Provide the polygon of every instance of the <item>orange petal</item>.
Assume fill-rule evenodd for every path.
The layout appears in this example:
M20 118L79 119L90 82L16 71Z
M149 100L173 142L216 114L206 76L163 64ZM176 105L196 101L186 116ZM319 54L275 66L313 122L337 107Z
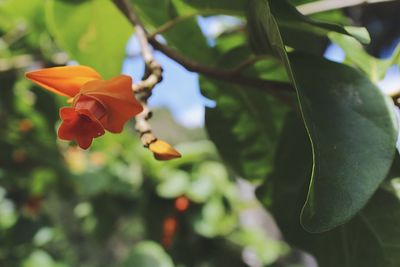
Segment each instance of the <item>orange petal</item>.
M96 71L89 67L85 66L66 66L62 67L56 67L37 70L26 73L26 77L31 80L35 83L52 92L60 95L69 97L73 97L78 94L82 86L86 83L90 81L102 79L100 75Z
M82 95L80 95L80 96L77 100L74 106L75 110L79 113L80 110L87 110L93 115L96 120L100 120L102 117L106 115L106 108L98 101L88 96Z
M149 149L154 153L154 157L158 160L169 160L182 157L181 156L181 154L170 145L166 142L159 139L149 145Z
M82 149L86 149L92 144L92 140L104 134L105 132L103 128L100 124L89 111L84 109L77 111L73 108L68 107L60 108L60 116L63 121L58 130L58 135L60 139L67 140L75 140Z
M125 123L131 118L140 113L143 109L139 102L136 99L132 89L132 80L129 76L121 75L106 81L97 80L89 82L82 87L81 94L88 96L100 102L106 109L106 115L100 119L100 121L104 128L109 131L114 133L118 133L122 131Z

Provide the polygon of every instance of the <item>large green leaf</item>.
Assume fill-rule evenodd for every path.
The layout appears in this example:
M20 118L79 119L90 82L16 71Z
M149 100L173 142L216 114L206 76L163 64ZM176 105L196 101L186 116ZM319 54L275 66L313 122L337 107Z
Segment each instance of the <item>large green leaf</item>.
M269 41L270 47L279 53L287 68L288 72L297 91L299 102L304 120L312 143L314 164L308 195L302 214L302 224L308 231L315 232L325 231L342 224L350 219L366 204L386 175L393 160L397 135L397 126L395 122L392 106L380 92L378 88L359 72L347 66L327 61L319 57L308 55L294 54L288 57L280 32L281 28L276 21L268 2L260 0L256 0L258 4L252 6L258 9L249 12L253 15L252 19L263 23L264 32L260 32L258 27L253 33Z
M309 231L324 231L341 224L356 214L366 203L383 180L389 169L393 159L397 137L396 125L391 104L371 82L357 71L347 66L328 61L321 58L296 54L292 54L289 58L291 69L298 92L304 120L313 145L314 159L314 165L309 192L302 216L302 223ZM306 61L308 66L303 66Z
M46 17L48 26L55 38L58 44L67 51L72 59L76 60L81 64L93 67L107 78L117 75L121 72L123 59L125 55L125 47L128 39L132 33L132 27L129 23L117 9L110 0L90 0L78 2L72 1L48 0L46 8Z
M265 203L271 210L286 240L294 246L312 253L316 258L320 267L353 267L357 266L370 267L382 266L393 267L400 265L400 248L397 244L400 237L400 232L398 226L400 222L400 202L395 193L384 189L379 189L361 212L346 224L325 233L317 234L310 234L301 227L299 219L303 202L307 194L309 175L311 171L312 161L311 145L307 137L307 133L299 117L292 115L286 121L278 149L273 174L268 181L257 193L261 199L267 190L272 194L272 204ZM389 178L400 176L399 167L393 167Z

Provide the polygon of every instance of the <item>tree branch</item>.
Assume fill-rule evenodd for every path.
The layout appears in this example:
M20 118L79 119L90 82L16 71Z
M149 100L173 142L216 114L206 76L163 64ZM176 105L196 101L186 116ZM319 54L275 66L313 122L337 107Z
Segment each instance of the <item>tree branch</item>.
M307 15L324 12L339 9L356 6L360 5L373 4L381 3L386 2L395 1L397 0L345 0L347 1L341 0L322 0L318 1L312 2L297 6L297 8L302 14Z
M181 65L190 72L196 72L211 78L239 84L256 88L274 94L280 91L293 91L293 87L289 83L278 81L260 79L258 78L245 76L238 74L236 70L225 70L209 66L203 65L195 61L180 54L166 45L159 42L154 38L151 38L145 33L144 28L140 25L141 31L137 32L138 38L143 39L154 47L154 49L158 50L173 60ZM137 28L138 22L138 18L133 9L125 0L112 0L130 22ZM142 39L141 43L143 43Z
M181 65L186 69L191 72L196 72L211 78L235 83L246 86L254 87L261 90L270 92L283 91L292 91L293 87L288 83L279 81L267 80L240 75L239 75L235 69L231 70L225 70L209 66L203 65L184 56L180 54L166 45L162 44L153 38L154 39L149 39L149 43L157 50L158 50L173 60Z

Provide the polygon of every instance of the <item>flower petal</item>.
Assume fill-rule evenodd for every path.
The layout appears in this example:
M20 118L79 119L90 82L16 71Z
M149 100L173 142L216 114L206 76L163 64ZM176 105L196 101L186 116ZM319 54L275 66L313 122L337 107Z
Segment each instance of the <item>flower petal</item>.
M26 73L26 77L31 80L35 83L52 92L64 96L73 97L79 93L81 87L86 83L90 81L97 80L102 80L101 76L96 71L89 67L85 66L65 66L63 67L59 67L47 68L29 72Z
M115 133L122 132L125 122L144 110L136 99L132 89L132 80L129 76L121 75L106 81L97 80L89 82L82 87L81 94L95 99L101 103L106 109L106 114L100 121L104 128L109 131Z
M162 140L159 139L149 145L149 149L153 152L154 156L157 160L169 160L182 157L180 156L182 155L169 144L166 142Z
M75 140L82 149L87 149L91 145L93 138L96 138L106 133L101 125L88 110L81 110L77 111L73 108L68 107L60 108L60 116L63 121L58 130L58 135L60 139L67 140Z

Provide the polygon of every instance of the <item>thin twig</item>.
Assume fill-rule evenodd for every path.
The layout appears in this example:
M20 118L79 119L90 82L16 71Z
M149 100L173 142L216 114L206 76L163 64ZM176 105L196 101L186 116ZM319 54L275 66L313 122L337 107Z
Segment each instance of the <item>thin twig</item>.
M211 8L209 9L203 9L192 12L175 17L161 25L152 32L153 33L148 34L148 38L150 39L154 37L159 34L161 34L167 31L172 28L176 25L180 23L193 18L197 16L220 15L221 14L235 16L240 16L244 15L237 12L227 12L227 10L224 10Z
M312 2L297 6L297 8L302 14L307 15L340 9L350 7L369 4L374 4L386 2L397 1L395 0L345 0L347 1L341 0L322 0L318 1Z
M163 33L173 27L177 24L184 21L192 18L198 15L203 14L197 11L195 12L190 13L180 16L176 17L168 21L160 26L153 32L148 35L149 40L150 39L153 38L157 35Z
M231 69L230 68L230 72L238 74L242 73L245 69L253 65L258 62L269 58L270 57L263 55L259 55L261 56L252 56L246 59L235 67Z
M135 11L126 0L113 0L114 3L132 24L135 28L135 32L141 49L141 53L145 63L145 73L142 80L132 86L133 91L137 94L139 100L143 106L143 110L140 114L136 116L136 130L139 132L142 144L146 147L157 140L156 136L152 132L151 126L148 121L151 117L152 114L147 104L147 100L151 95L151 91L162 79L162 67L155 59L147 38L147 34Z
M184 67L186 69L191 72L196 72L198 73L214 79L221 80L255 88L263 91L267 91L271 93L275 93L281 91L293 91L292 85L286 82L277 81L271 80L266 80L253 77L245 76L238 74L236 70L224 70L222 69L204 65L182 55L177 52L166 45L162 44L153 38L154 39L149 39L149 42L153 47Z

